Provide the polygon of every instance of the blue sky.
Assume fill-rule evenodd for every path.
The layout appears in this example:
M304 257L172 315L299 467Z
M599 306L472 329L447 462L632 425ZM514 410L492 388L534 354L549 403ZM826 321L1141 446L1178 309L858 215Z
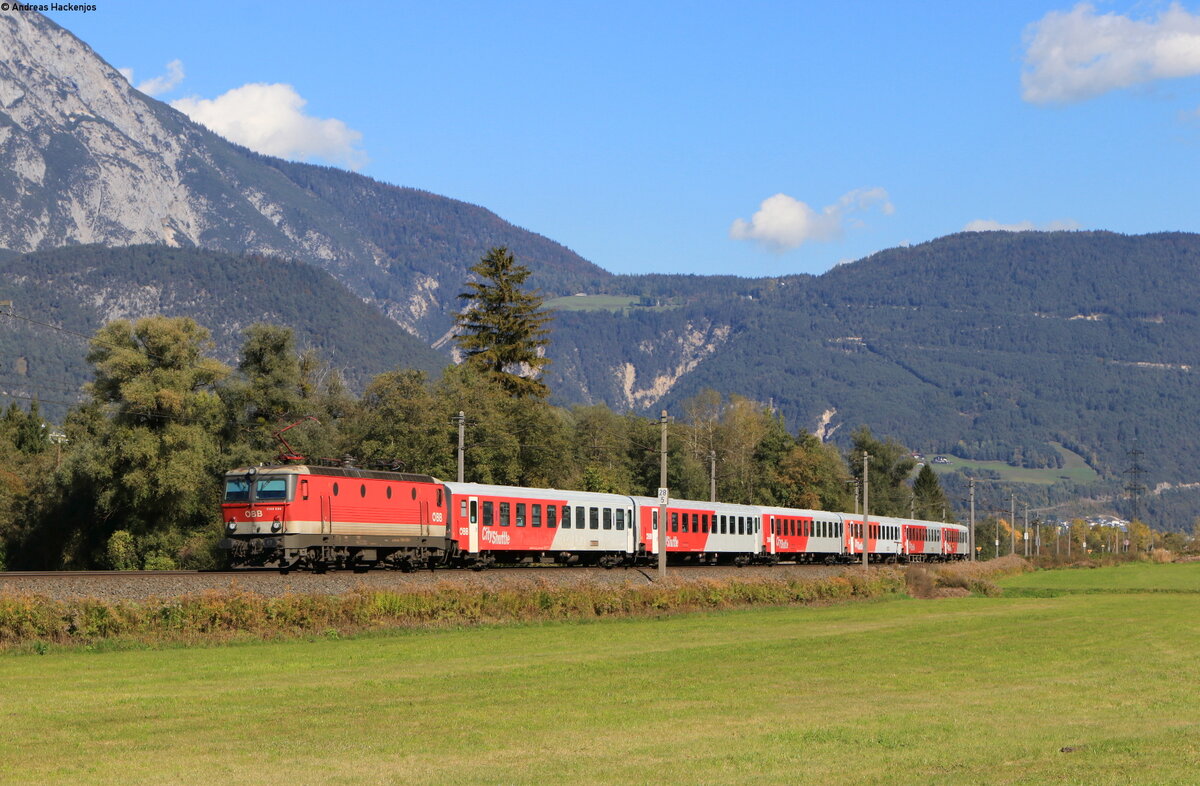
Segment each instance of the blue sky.
M656 272L759 275L817 273L884 248L927 240L971 227L1084 228L1133 233L1200 229L1200 4L1007 2L646 2L237 3L220 0L191 4L97 1L97 11L49 13L116 67L131 70L132 82L243 144L286 157L348 167L385 182L415 187L485 206L513 223L548 236L614 273Z

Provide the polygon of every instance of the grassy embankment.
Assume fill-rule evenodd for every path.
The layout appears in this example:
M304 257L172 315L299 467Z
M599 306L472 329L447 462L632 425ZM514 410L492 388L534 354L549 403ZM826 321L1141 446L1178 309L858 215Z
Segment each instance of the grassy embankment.
M254 782L277 777L293 782L549 782L1194 783L1200 770L1200 707L1194 699L1200 611L1200 564L1065 571L1005 579L1006 587L1066 574L1075 589L1102 588L1115 580L1176 590L1154 594L1067 594L1057 597L974 597L723 611L652 619L634 618L418 631L211 648L93 653L76 650L0 658L7 733L0 740L0 780L99 782L191 781Z

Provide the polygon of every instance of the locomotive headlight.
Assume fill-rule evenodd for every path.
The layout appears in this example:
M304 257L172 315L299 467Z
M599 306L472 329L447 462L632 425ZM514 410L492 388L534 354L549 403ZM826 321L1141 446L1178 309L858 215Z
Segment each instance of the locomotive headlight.
M271 528L272 533L278 533L282 529L282 525L280 519L275 519L272 523Z
M226 527L229 532L232 533L235 531L237 525L235 521L231 520L227 523Z

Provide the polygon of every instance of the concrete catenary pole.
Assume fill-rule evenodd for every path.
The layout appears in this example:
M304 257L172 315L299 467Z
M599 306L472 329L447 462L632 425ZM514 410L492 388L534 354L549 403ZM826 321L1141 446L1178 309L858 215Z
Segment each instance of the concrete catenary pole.
M1010 554L1015 554L1016 535L1015 522L1015 493L1010 493L1010 515L1011 545Z
M976 543L975 516L975 481L972 477L969 482L970 518L970 549L971 561L976 561L977 553Z
M1024 535L1024 556L1027 557L1030 555L1029 530L1029 511L1027 503L1024 507L1024 523L1023 527Z
M660 417L661 436L660 457L659 517L658 536L658 576L665 579L667 571L667 474L667 424L668 418L666 410L662 410Z
M716 480L716 451L714 450L709 452L710 466L710 501L715 503L717 501Z
M463 484L465 473L464 455L465 445L465 412L460 410L456 418L458 429L457 456L457 481Z
M863 458L863 474L862 483L863 487L862 491L863 495L862 514L862 541L863 563L864 568L869 567L869 555L868 540L869 524L868 520L869 514L869 486L868 469L870 456L864 451Z

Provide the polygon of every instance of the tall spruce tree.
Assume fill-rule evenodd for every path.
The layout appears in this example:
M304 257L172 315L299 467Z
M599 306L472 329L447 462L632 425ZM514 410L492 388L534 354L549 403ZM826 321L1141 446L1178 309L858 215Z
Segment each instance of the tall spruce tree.
M917 517L926 520L942 520L949 510L948 500L933 469L930 464L923 464L913 483L913 495L915 499L915 508Z
M527 291L521 288L532 271L516 262L506 247L494 248L470 269L479 279L467 283L468 291L458 296L467 303L456 319L458 331L455 339L466 358L465 362L491 376L510 396L546 398L550 391L540 378L541 369L551 361L543 355L550 332L546 325L552 317L541 309L543 300L539 291Z

